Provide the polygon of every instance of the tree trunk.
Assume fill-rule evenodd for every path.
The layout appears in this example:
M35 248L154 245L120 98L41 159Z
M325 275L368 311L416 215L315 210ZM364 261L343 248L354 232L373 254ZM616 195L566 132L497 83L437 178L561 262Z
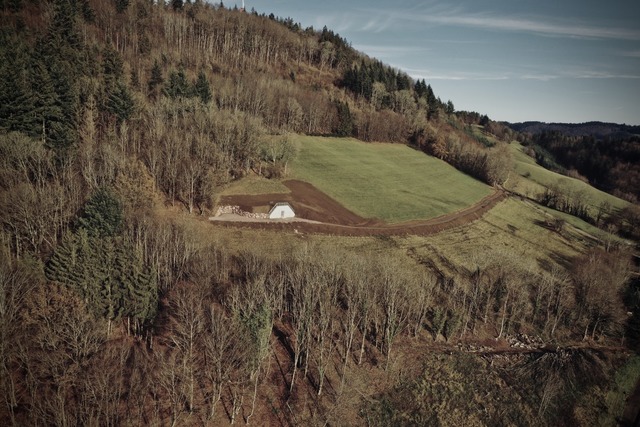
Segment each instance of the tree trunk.
M504 331L504 328L506 320L507 306L508 300L508 296L507 294L503 308L503 313L501 321L501 326L498 337L497 336L498 339L501 338Z

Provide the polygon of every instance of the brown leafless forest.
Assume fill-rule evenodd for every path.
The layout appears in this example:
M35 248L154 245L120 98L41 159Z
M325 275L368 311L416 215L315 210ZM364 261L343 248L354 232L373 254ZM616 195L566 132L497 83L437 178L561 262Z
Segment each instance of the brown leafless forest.
M456 112L452 102L442 102L426 84L355 51L331 29L302 28L291 20L198 1L96 0L6 0L0 2L0 364L0 422L4 425L375 425L608 425L623 413L625 379L638 372L638 289L630 244L580 245L565 241L578 255L542 266L507 250L496 256L477 254L465 265L441 265L385 235L360 238L285 235L263 230L216 229L204 220L225 185L248 175L283 176L294 152L282 137L275 147L272 136L291 133L356 137L363 140L410 144L489 184L500 185L508 178L511 158L506 143L517 135L501 123L483 122L497 142L479 139L470 129L484 120L478 113ZM633 212L624 220L628 228L638 219Z

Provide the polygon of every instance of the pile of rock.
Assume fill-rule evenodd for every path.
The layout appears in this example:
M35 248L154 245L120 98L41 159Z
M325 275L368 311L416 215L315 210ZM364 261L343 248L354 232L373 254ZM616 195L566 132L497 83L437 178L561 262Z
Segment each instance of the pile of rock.
M241 215L248 218L259 219L268 219L269 217L269 215L265 213L253 213L245 212Z
M509 342L510 347L515 348L532 350L541 348L545 346L544 341L540 337L527 335L528 334L518 334L514 336L508 336L506 337L508 344Z
M231 214L238 215L242 216L245 212L241 210L239 206L219 206L214 215L215 217L220 216L224 214Z
M229 205L225 206L220 206L216 211L214 217L217 217L226 214L230 214L244 217L254 219L268 219L268 214L264 213L254 213L243 211L239 206L235 205Z

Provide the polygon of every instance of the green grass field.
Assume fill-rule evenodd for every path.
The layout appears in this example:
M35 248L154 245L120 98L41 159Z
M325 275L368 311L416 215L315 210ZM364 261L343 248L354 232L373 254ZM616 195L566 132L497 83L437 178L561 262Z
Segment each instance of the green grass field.
M382 219L388 222L399 222L418 219L428 219L453 212L473 204L491 193L492 188L458 171L447 163L400 144L366 143L351 139L298 136L294 138L300 152L291 166L290 177L309 182L354 212L364 217Z
M456 267L464 267L470 271L479 266L509 257L519 259L533 270L555 263L569 265L571 259L577 255L588 246L593 244L594 240L573 227L567 226L560 232L551 231L544 224L551 214L531 202L510 198L495 206L480 219L465 226L452 229L427 237L417 236L410 236L400 239L400 247L406 250L413 248L419 255L433 260L441 269L455 272Z
M505 187L515 192L534 198L545 191L548 186L556 185L564 190L568 194L580 194L594 213L603 202L607 202L614 208L619 209L629 205L626 201L599 190L577 179L565 176L548 170L537 164L534 159L524 153L522 145L516 142L512 142L511 147L514 160L514 172L505 185Z

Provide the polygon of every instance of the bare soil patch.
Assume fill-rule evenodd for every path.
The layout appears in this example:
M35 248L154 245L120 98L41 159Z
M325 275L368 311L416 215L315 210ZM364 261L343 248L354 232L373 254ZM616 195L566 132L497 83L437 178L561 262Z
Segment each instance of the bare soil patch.
M347 209L339 203L307 182L292 180L283 182L291 192L286 194L243 195L223 196L219 202L224 205L236 205L246 212L256 212L277 202L289 202L299 218L315 222L295 221L215 221L215 224L226 226L237 226L266 229L295 229L300 232L342 235L364 236L369 235L430 235L471 222L478 219L507 196L503 191L498 190L475 204L457 212L426 220L418 220L401 223L389 224L377 219L364 218Z

